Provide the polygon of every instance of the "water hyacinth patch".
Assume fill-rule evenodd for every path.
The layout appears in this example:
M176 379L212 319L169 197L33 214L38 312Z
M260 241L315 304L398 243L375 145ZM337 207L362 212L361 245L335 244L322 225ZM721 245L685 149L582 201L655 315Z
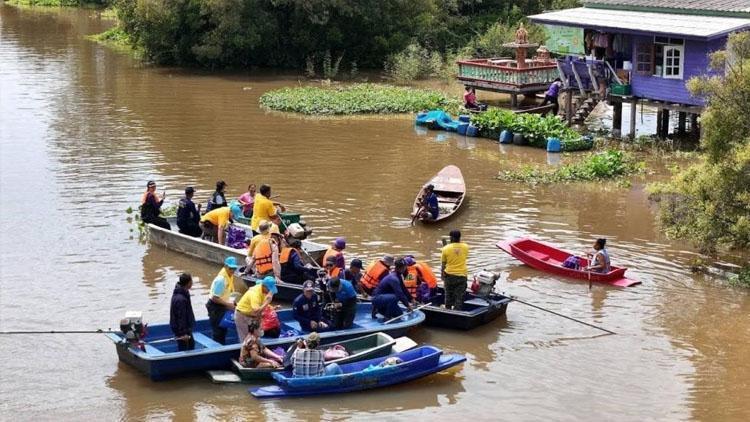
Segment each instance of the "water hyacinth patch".
M437 91L377 84L354 84L332 87L303 87L283 88L265 93L260 97L260 104L265 107L274 110L314 115L378 114L397 113L410 113L432 109L457 110L459 106L459 101Z
M630 153L618 150L608 150L588 155L583 159L574 163L564 165L551 170L534 166L525 166L517 170L507 170L500 173L496 179L511 182L521 182L534 185L541 184L594 181L612 179L617 179L643 171L644 167L643 163L637 162L634 156Z

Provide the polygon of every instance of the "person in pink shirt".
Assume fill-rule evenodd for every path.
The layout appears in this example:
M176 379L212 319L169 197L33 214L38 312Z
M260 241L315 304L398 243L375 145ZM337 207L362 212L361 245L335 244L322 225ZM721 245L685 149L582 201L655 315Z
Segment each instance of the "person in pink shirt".
M243 215L248 218L252 217L252 213L254 204L254 200L256 193L256 185L251 183L248 187L248 191L242 194L238 199L243 208Z

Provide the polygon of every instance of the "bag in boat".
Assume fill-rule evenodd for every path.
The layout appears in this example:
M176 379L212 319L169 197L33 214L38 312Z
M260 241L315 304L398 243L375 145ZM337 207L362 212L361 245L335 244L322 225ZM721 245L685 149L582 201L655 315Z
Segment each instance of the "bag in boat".
M334 360L350 356L349 354L343 346L338 344L331 347L324 352L324 360L328 361L330 360Z
M219 323L219 326L226 329L234 328L236 327L234 315L234 311L230 310L227 310Z
M277 314L274 308L269 305L264 308L261 316L261 326L264 331L271 330L275 328L280 328L280 322Z
M580 266L580 258L576 256L572 255L565 259L565 260L562 265L566 268L579 270Z
M237 227L229 226L227 230L227 238L226 245L232 248L237 249L243 249L247 247L246 236L246 232L242 229Z

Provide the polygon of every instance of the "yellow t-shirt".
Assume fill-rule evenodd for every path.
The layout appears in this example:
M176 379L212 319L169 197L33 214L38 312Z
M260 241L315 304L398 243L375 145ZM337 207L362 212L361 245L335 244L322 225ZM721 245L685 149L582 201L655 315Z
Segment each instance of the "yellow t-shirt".
M462 242L450 243L442 248L441 261L445 266L445 271L447 274L459 276L468 276L467 260L469 249L468 245Z
M265 233L267 234L260 234L253 236L249 244L248 249L248 256L252 256L253 252L255 248L260 242L261 241L270 237L270 233Z
M276 216L276 209L272 201L258 192L255 197L255 200L253 208L253 213L251 223L251 228L257 232L259 225L262 220L266 220L271 221L271 217Z
M211 222L215 226L223 228L227 226L231 215L231 211L229 207L222 207L213 210L205 214L201 217L200 221L207 221Z
M263 293L263 286L259 283L248 289L237 304L236 309L243 314L248 314L260 308L265 300L265 295Z

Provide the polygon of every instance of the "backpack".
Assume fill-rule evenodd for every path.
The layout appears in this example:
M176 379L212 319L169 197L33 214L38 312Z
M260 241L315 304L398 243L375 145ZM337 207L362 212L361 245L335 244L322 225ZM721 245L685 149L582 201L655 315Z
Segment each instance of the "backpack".
M580 258L576 256L572 255L565 259L565 260L562 265L562 266L566 268L578 270L580 267Z

